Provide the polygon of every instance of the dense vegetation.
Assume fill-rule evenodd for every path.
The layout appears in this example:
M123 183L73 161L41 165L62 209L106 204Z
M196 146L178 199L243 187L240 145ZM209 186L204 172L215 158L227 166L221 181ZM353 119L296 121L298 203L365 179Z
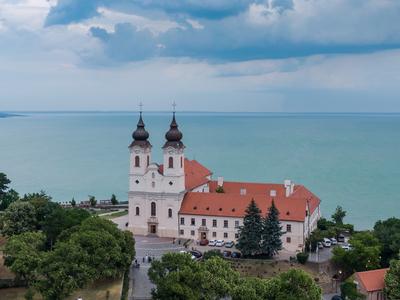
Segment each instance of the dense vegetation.
M246 210L246 215L244 216L243 225L239 229L239 236L236 247L241 251L244 256L249 257L256 257L263 256L271 259L278 251L282 249L282 241L281 243L282 229L279 219L279 212L273 201L265 218L261 217L261 211L253 199L252 200Z
M153 262L148 273L151 280L157 287L153 291L153 299L221 299L225 297L230 297L234 300L251 299L257 300L268 299L273 300L298 299L321 300L321 290L310 276L306 272L296 269L292 269L273 278L269 279L250 278L240 277L239 273L233 270L228 262L215 255L202 262L192 260L190 255L178 253L170 253L164 255L161 260Z
M1 216L0 223L1 233L8 238L4 251L5 263L18 277L26 282L28 289L26 298L31 299L35 292L39 292L44 299L54 300L63 299L69 295L75 290L95 281L101 279L121 277L129 267L135 254L133 235L127 231L121 231L110 221L92 215L85 210L76 207L64 208L50 198L45 192L26 194L22 198L14 197L11 202L9 194L16 195L14 191L8 188L9 181L5 175L0 173L0 183L2 207L6 207Z

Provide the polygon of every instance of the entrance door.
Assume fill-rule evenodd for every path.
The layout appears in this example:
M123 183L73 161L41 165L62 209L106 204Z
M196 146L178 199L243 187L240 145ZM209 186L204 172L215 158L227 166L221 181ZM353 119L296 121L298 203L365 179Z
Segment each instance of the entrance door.
M206 240L207 239L207 235L206 232L201 232L201 240Z
M156 234L157 232L157 230L156 225L150 225L150 233L152 234Z

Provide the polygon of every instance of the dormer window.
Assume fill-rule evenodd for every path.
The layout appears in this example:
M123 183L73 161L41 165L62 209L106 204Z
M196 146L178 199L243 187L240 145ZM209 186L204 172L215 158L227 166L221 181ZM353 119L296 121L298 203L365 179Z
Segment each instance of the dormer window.
M137 156L135 156L135 167L140 167L140 158L137 154Z
M168 162L168 168L173 168L173 157L169 157Z

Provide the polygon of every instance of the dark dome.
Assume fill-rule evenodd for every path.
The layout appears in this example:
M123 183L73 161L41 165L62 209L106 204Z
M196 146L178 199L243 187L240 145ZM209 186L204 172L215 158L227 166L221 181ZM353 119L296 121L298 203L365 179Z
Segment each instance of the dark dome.
M133 132L132 136L134 140L131 144L130 147L137 145L138 146L142 147L146 147L151 146L151 145L147 139L149 138L149 134L145 129L145 125L142 118L142 114L140 111L140 117L137 125L137 129Z
M178 125L175 118L175 114L174 112L173 117L172 122L171 122L169 131L165 134L165 137L167 141L164 146L163 148L165 148L170 146L176 148L183 148L184 146L182 142L181 141L183 137L183 136L182 132L178 129Z

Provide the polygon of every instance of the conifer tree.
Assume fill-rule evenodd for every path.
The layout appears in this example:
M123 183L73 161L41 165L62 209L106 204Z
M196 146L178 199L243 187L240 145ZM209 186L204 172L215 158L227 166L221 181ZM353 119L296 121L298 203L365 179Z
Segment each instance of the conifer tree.
M236 247L241 251L244 256L249 256L256 255L260 253L260 245L262 233L263 228L262 223L261 211L258 207L253 198L246 210L246 214L243 221L243 226L240 227L239 231L239 235L238 242Z
M272 201L271 207L270 207L266 216L263 220L262 236L261 243L261 252L265 255L270 258L279 252L278 251L282 249L282 243L281 239L282 233L282 228L280 224L279 217L279 212L274 203L274 201Z

